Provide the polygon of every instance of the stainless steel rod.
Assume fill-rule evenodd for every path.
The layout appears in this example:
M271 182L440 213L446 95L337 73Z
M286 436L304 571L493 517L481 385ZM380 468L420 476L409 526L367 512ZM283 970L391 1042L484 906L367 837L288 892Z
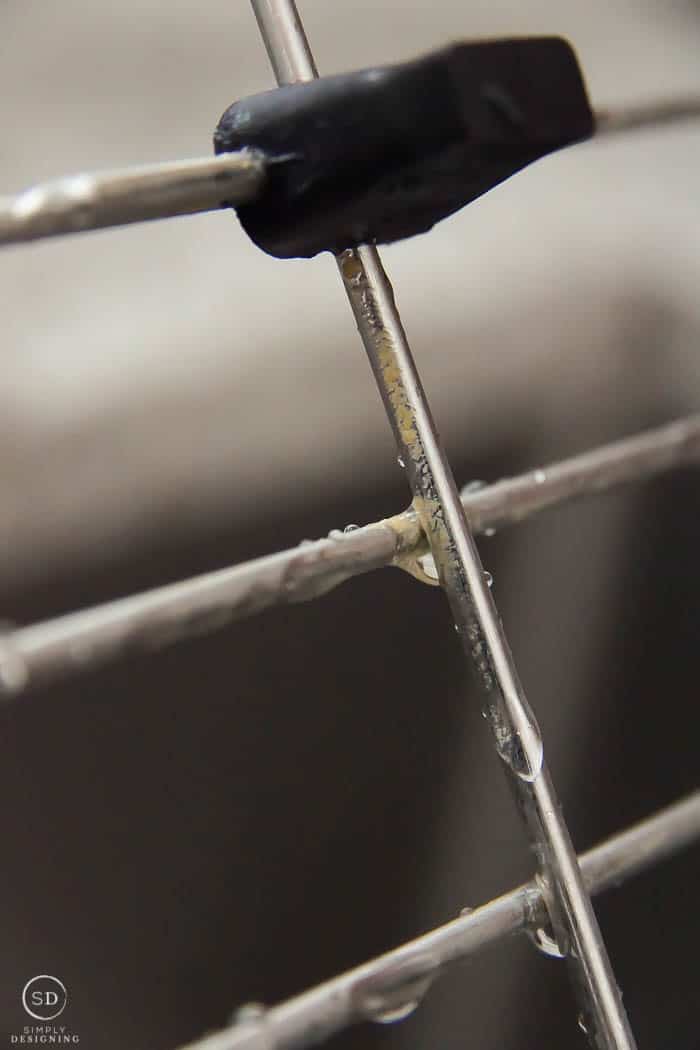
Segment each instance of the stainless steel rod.
M218 209L224 201L239 204L252 200L261 190L265 174L264 158L259 154L248 150L193 160L183 160L107 172L69 176L28 189L14 197L0 198L0 245L30 241L35 239Z
M0 692L15 693L58 676L89 670L128 651L155 649L196 634L207 633L271 607L316 598L354 576L394 564L421 578L419 560L428 548L413 508L388 519L348 531L332 530L329 537L257 559L0 635ZM488 533L518 522L535 513L576 498L590 496L614 486L636 482L670 469L700 463L700 416L694 416L476 490L467 485L460 497L474 533Z
M411 1013L410 1008L448 967L517 932L531 931L547 918L540 885L534 880L403 945L270 1009L242 1013L240 1022L189 1044L184 1050L293 1050L319 1044L335 1033L361 1021L400 1018ZM594 895L617 885L686 847L700 838L700 792L695 793L607 840L579 858L587 890Z
M478 532L514 524L535 513L562 503L605 491L616 486L645 480L671 469L700 464L700 415L693 415L685 418L542 467L513 478L507 478L473 492L467 487L462 493L462 499L472 529Z
M614 104L609 107L600 108L595 112L596 135L607 135L658 127L700 118L700 95L696 94L646 102L622 105Z
M483 697L484 710L493 731L498 754L502 758L522 810L538 860L553 930L563 954L567 957L591 1045L601 1050L633 1050L635 1045L618 988L545 761L542 737L522 688L450 468L441 444L395 303L393 292L375 246L360 246L338 256L338 267L395 436L400 460L405 465L417 513L426 536L467 658L475 669ZM312 80L318 74L293 0L251 0L256 17L280 83Z

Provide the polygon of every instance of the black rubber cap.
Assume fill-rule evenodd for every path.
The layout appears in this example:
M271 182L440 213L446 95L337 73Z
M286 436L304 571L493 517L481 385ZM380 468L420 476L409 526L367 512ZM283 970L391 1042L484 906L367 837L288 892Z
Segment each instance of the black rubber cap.
M538 158L593 135L594 123L579 65L571 47L563 38L543 37L456 44L409 63L324 78L263 93L235 103L223 114L213 138L217 154L250 146L263 150L269 161L267 188L258 200L237 209L246 233L264 250L277 257L310 257L325 249L336 252L363 243L386 243L421 233Z

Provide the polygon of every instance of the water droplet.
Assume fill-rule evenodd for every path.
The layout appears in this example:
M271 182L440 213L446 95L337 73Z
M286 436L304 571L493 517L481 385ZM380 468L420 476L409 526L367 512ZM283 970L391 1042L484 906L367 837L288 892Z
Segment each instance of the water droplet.
M459 916L466 916L472 913L474 909L469 906L465 906L460 909Z
M12 643L11 638L0 638L0 694L17 694L25 688L29 679L29 671L25 659Z
M391 1024L403 1020L411 1015L419 1005L420 1000L411 998L407 1000L403 1003L391 1009L380 1009L372 1014L371 1019L382 1024Z
M539 728L526 702L521 699L512 715L498 705L487 709L494 730L498 754L511 768L518 777L528 783L534 782L541 772L544 759L544 748Z
M403 469L405 469L405 462L401 456L399 455L397 458L398 465Z
M533 478L536 484L543 484L546 480L546 475L545 471L541 469L538 469L533 472Z
M579 1028L584 1034L588 1035L588 1028L583 1014L582 1013L578 1015L577 1022Z
M429 553L417 559L422 570L428 578L435 581L439 580L439 576L435 562L432 554Z
M361 981L353 993L363 1014L370 1020L383 1024L396 1023L410 1016L417 1008L435 978L438 967L437 959L430 954L425 954L395 965L379 976Z
M539 728L528 721L522 726L518 735L518 745L515 749L511 765L518 776L524 781L530 783L534 782L541 773L544 759L544 750Z
M476 479L471 481L464 485L461 491L461 496L464 497L479 491L487 485L485 481Z
M493 584L493 578L492 574L488 571L484 569L484 578L486 583L489 588L491 588Z
M337 529L332 529L328 534L328 539L336 541L342 539L344 535L343 530Z
M544 758L544 748L539 728L535 722L525 718L522 723L518 733L517 760L515 756L512 764L515 772L523 781L532 782L541 774Z
M359 526L356 524L348 524L343 531L345 534L353 532L358 530Z
M264 1004L257 1002L249 1002L243 1004L234 1011L231 1018L232 1023L238 1025L257 1023L264 1019L267 1012L267 1008Z
M560 959L565 958L565 954L561 951L555 938L541 926L533 931L528 931L532 941L541 952L549 957Z
M487 527L489 528L484 529L483 534L486 537L490 538L496 535L496 529L492 527Z

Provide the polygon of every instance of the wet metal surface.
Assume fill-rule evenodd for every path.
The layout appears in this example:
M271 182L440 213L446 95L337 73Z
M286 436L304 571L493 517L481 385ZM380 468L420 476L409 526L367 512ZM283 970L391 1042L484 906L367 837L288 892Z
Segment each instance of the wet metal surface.
M449 966L514 933L525 932L548 921L541 887L533 880L406 944L262 1013L249 1024L239 1023L188 1045L186 1050L288 1050L316 1045L342 1029L363 1021L398 1021L411 1014L432 984ZM695 793L595 847L579 859L588 891L595 895L618 884L696 841L700 835L700 792Z
M635 1045L621 997L544 758L543 739L522 688L458 492L435 427L387 277L375 247L365 245L342 253L337 260L349 301L395 436L400 462L404 462L415 508L426 537L466 655L481 685L484 710L528 828L554 933L568 964L589 1041L598 1050L633 1050ZM293 0L251 0L269 53L274 51L279 84L312 79L318 75Z
M393 564L428 584L437 582L424 569L429 547L413 505L407 511L365 527L331 531L328 538L303 542L298 547L34 625L0 635L0 692L14 696L35 683L92 669L125 653L159 648L187 637L208 633L275 606L317 598L345 581L366 572ZM460 496L473 532L489 534L563 502L594 494L700 461L700 417L692 417L490 485L466 485Z

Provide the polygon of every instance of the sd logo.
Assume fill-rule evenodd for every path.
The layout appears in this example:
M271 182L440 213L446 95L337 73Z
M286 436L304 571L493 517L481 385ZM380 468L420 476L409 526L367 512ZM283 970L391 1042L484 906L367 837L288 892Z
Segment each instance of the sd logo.
M38 975L27 982L22 993L22 1003L25 1010L31 1017L43 1021L53 1020L59 1016L65 1008L68 998L66 987L58 978L48 975Z

